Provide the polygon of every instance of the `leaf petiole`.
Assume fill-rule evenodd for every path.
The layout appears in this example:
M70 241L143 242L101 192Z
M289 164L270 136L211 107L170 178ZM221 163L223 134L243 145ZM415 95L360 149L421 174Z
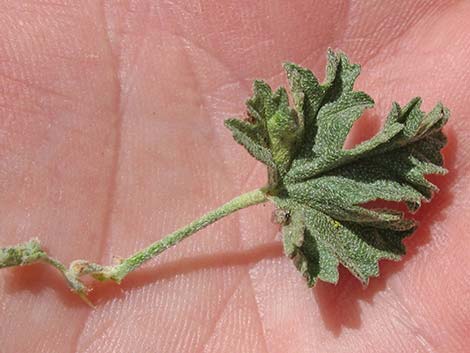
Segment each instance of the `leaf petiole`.
M219 207L207 213L198 219L146 247L115 265L104 266L84 260L74 260L68 268L59 261L48 255L40 246L36 239L10 247L0 249L0 268L25 265L40 262L46 263L56 268L64 276L72 291L78 294L88 304L92 306L87 297L88 289L79 278L85 275L89 275L101 281L110 280L120 283L124 277L151 259L193 234L222 218L241 209L268 201L268 195L266 189L262 188L238 196Z
M145 262L158 255L181 241L191 235L222 218L241 209L268 201L267 194L261 188L256 190L243 194L235 198L218 208L209 212L198 219L168 235L162 239L152 244L146 248L137 252L128 258L123 260L111 270L111 278L119 283L126 275L140 266Z

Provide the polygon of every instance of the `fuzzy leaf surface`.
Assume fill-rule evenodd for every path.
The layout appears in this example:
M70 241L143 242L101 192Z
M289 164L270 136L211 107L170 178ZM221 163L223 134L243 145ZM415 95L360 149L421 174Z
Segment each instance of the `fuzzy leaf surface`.
M254 157L267 165L269 178L268 191L277 207L289 213L289 221L283 225L284 250L312 287L318 279L334 283L338 280L338 264L342 264L364 283L379 273L378 261L382 259L398 260L406 251L401 241L415 230L417 224L402 213L391 209L374 209L364 205L377 200L405 202L411 212L417 211L423 199L429 201L437 188L424 177L429 174L445 174L441 150L447 141L441 130L449 118L449 111L440 102L427 114L420 109L421 98L412 99L404 108L394 102L382 130L370 139L350 149L342 147L355 121L360 118L365 109L373 107L374 101L366 93L354 90L354 83L360 72L359 65L350 63L345 54L329 50L325 81L321 84L311 71L291 63L285 64L292 100L291 106L285 89L281 88L275 92L263 81L255 81L254 95L247 103L249 119L244 121L236 119L228 119L225 124L232 132L236 141L243 145Z

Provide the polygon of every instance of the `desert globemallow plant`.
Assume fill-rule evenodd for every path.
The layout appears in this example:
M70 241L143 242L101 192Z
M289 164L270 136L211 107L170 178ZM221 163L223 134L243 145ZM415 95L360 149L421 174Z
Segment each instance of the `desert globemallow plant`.
M405 252L402 240L416 230L416 222L397 210L366 207L368 203L378 200L404 202L412 214L418 210L423 200L429 201L437 188L424 177L428 174L445 174L441 150L447 141L442 129L449 117L449 110L439 103L427 114L420 109L421 99L416 97L403 107L394 102L382 129L373 137L348 150L344 148L345 140L354 123L367 108L373 107L374 101L366 93L354 90L354 84L360 72L360 65L350 63L345 54L329 50L327 56L326 78L321 84L311 71L292 63L284 63L290 89L291 103L286 89L282 87L273 92L270 86L262 81L254 81L253 95L246 103L248 113L245 119L229 119L224 122L235 138L256 159L266 165L268 178L266 185L241 195L114 265L103 265L77 259L67 266L48 254L36 239L13 246L0 249L0 267L19 266L40 262L51 265L60 271L72 290L86 300L88 289L81 280L82 276L89 275L100 281L111 280L120 283L124 277L147 261L212 223L238 210L261 203L272 202L276 207L276 218L282 229L284 251L305 278L308 285L312 286L319 280L334 283L338 282L338 265L342 264L366 285L370 277L379 275L378 261L382 259L399 260Z

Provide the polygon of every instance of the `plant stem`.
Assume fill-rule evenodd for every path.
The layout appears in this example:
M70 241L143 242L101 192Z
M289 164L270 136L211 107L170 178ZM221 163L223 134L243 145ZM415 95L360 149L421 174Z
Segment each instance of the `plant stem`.
M140 266L147 261L168 249L198 231L222 218L234 212L247 207L265 202L268 200L265 192L261 189L257 189L241 195L235 198L216 209L209 212L198 219L168 235L162 239L154 243L142 250L137 252L111 269L111 279L115 280L119 282L128 274Z
M41 247L38 239L32 239L27 242L18 244L12 247L0 248L0 268L25 265L40 262L46 263L56 268L65 278L71 289L90 305L92 305L86 297L88 290L85 284L80 280L80 276L89 275L99 280L113 280L119 283L128 274L149 260L205 227L230 214L241 209L268 201L267 191L262 188L240 195L216 209L209 212L196 220L132 255L128 258L113 266L105 266L83 260L75 260L67 267L59 261L47 254Z

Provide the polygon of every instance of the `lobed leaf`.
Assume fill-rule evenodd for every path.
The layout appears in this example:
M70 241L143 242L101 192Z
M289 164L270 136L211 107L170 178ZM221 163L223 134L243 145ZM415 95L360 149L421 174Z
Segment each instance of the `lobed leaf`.
M402 240L413 232L417 224L411 219L406 219L403 213L388 209L367 209L364 204L378 200L405 202L411 212L417 211L423 199L429 201L438 188L426 179L425 175L446 173L440 151L447 141L441 130L449 118L449 111L440 102L426 115L421 109L421 98L414 98L403 108L394 102L382 130L370 139L350 149L344 149L344 143L354 123L374 102L366 93L354 90L354 84L360 72L359 65L351 64L345 54L329 50L325 81L321 84L311 71L291 63L284 64L294 105L291 109L286 91L282 88L273 93L270 87L262 81L255 81L253 97L246 103L251 121L229 120L225 123L232 131L235 139L240 143L256 158L267 165L270 175L274 173L278 177L269 179L268 191L274 204L290 213L290 221L282 226L285 252L306 279L309 285L314 285L318 279L334 283L338 280L337 266L340 262L365 284L371 276L378 276L378 262L382 259L398 260L405 251Z

